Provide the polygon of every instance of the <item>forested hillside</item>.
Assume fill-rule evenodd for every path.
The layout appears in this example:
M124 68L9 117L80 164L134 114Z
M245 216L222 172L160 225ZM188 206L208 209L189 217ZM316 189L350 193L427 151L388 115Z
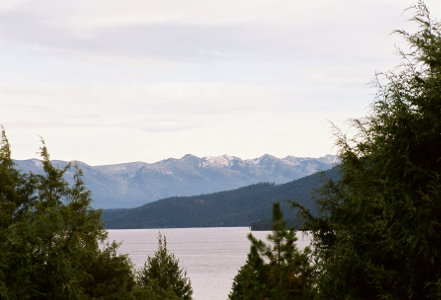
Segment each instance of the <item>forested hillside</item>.
M283 211L286 219L294 219L297 215L289 208L289 204L285 200L294 199L308 208L314 213L313 202L311 198L311 191L323 184L323 177L317 173L288 183L279 185L264 183L255 184L234 190L189 197L175 197L163 199L137 208L106 210L103 215L103 219L107 224L107 228L112 229L144 228L187 227L245 226L250 226L254 222L261 220L270 220L272 203L277 201L281 202ZM323 172L326 177L335 179L339 176L338 167Z

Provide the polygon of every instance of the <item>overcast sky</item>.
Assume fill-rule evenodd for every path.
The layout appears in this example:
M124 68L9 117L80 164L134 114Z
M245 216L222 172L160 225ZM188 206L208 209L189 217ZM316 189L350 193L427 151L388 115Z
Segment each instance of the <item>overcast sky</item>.
M402 12L416 1L402 0L302 0L263 1L253 0L156 1L102 0L51 1L1 0L0 5L0 124L4 125L15 159L36 158L41 136L45 139L52 159L79 160L91 165L110 164L137 161L154 162L171 157L179 158L188 153L201 157L228 154L245 159L257 157L267 153L281 158L288 155L316 157L335 152L329 120L345 129L345 119L366 116L375 91L368 85L376 71L387 71L399 63L394 46L406 47L401 38L390 34L395 28L412 31L415 26L405 21L412 17L412 11ZM440 0L425 1L434 19L440 19Z

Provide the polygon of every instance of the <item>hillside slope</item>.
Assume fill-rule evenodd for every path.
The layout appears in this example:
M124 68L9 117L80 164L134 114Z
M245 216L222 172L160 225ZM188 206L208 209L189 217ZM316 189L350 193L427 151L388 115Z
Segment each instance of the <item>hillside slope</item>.
M323 184L323 177L317 173L288 183L277 185L270 183L260 183L233 190L189 197L174 197L152 202L137 208L106 210L103 215L103 219L107 224L107 228L111 229L160 228L168 228L238 226L249 226L256 221L270 219L272 203L277 201L281 202L286 219L295 219L295 214L284 200L294 199L314 212L313 202L311 198L311 191ZM335 178L339 177L338 166L324 172L327 178Z

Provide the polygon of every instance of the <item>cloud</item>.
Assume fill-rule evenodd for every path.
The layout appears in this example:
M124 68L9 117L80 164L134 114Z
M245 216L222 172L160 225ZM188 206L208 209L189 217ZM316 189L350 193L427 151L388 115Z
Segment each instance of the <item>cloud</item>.
M33 106L41 108L46 107L59 116L67 116L102 113L118 114L166 113L182 113L190 115L209 114L222 114L245 110L252 110L266 105L270 98L273 104L278 99L276 91L258 86L223 83L165 83L141 85L112 85L99 83L83 85L56 85L46 84L28 85L0 83L0 94L6 102L14 106L38 104Z
M0 35L3 39L88 56L154 58L164 60L206 63L215 60L245 60L295 61L301 59L340 59L381 56L384 52L377 42L373 43L374 36L380 33L385 37L396 27L397 19L390 16L390 11L396 8L398 17L404 7L396 1L383 1L379 10L378 3L365 2L356 4L339 1L330 2L323 0L309 3L302 1L280 1L276 2L260 1L220 1L219 4L205 1L191 1L187 2L169 1L159 4L155 1L140 2L129 4L125 1L76 1L71 3L54 1L32 1L11 9L0 11L1 26ZM365 12L375 10L376 21L370 20L371 15Z
M329 0L306 1L294 0L155 1L93 0L60 1L52 0L0 0L0 55L3 59L0 68L0 122L6 126L14 144L27 145L29 140L35 140L37 146L20 149L20 157L29 158L38 146L38 133L53 142L60 158L79 159L89 163L146 160L191 153L203 156L228 153L233 155L254 157L266 152L276 156L291 155L325 155L330 144L327 119L338 122L354 115L363 115L372 97L367 85L376 70L389 70L397 64L394 43L401 46L399 37L389 35L392 30L411 25L404 22L412 13L400 14L413 0L377 0L369 1ZM438 17L440 1L428 0L429 9Z
M192 121L184 122L179 122L171 120L167 121L163 120L161 121L152 121L138 122L132 126L145 132L150 133L161 133L174 132L185 131L204 128L207 125L205 124Z
M160 133L184 131L203 128L207 125L202 122L190 121L162 120L143 120L131 121L127 119L124 120L120 119L109 122L109 120L95 122L87 116L79 116L75 119L52 121L48 122L43 120L39 121L5 122L3 125L7 128L14 128L14 130L33 129L49 129L53 128L62 129L75 129L86 128L90 129L95 128L105 128L109 129L118 127L119 128L129 128L133 130L138 130L149 133Z
M49 122L43 121L31 121L29 122L24 121L20 122L5 122L3 126L16 129L28 129L57 128L73 128L73 127L77 128L84 127L82 128L99 127L103 127L105 124L79 122L65 121L53 121Z

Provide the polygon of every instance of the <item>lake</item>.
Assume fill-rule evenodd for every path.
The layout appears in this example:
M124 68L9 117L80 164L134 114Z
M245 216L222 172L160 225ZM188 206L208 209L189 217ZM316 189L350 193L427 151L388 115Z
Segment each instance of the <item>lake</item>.
M194 291L193 300L226 300L230 291L233 280L239 269L246 261L250 246L247 236L251 231L248 227L218 227L214 228L190 228L109 230L109 241L123 242L119 249L120 253L129 255L136 268L142 267L148 255L153 256L157 248L157 238L159 230L167 238L167 249L180 260L180 266L186 269ZM298 239L297 246L302 249L309 244L309 240L298 231L297 235ZM265 241L270 231L252 231L254 236Z

